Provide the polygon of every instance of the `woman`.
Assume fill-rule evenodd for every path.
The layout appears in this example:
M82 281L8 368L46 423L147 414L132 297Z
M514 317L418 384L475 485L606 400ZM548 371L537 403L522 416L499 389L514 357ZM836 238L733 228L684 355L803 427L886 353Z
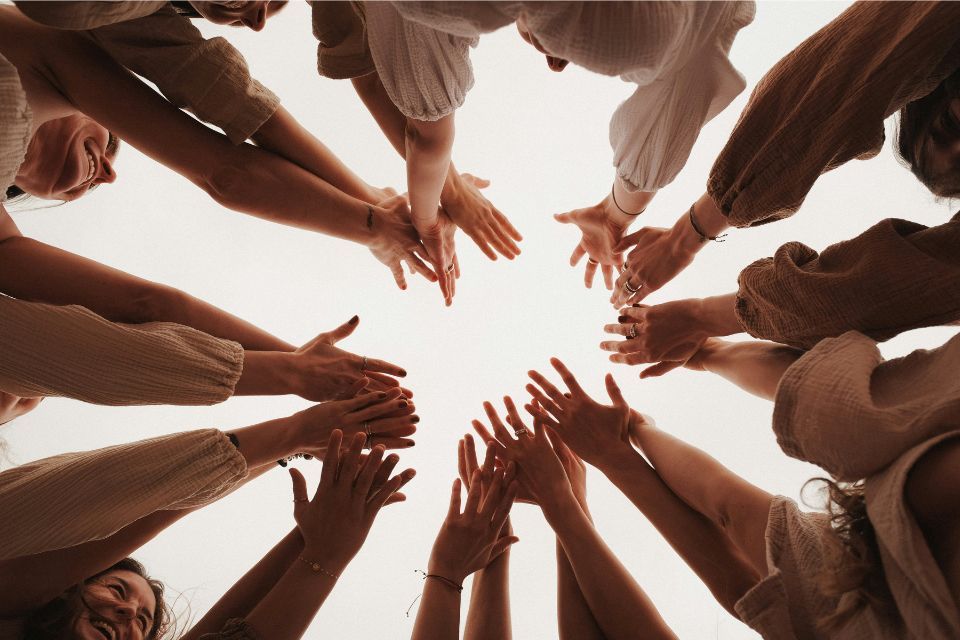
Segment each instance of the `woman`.
M27 177L29 188L38 195L70 199L81 196L92 184L112 177L109 137L105 127L197 184L225 206L282 223L323 232L364 244L393 271L399 287L407 286L399 261L406 260L412 269L426 276L430 271L416 255L419 245L415 231L403 218L406 206L402 198L389 199L383 206L371 205L347 195L291 162L249 144L232 145L228 139L209 130L156 95L85 38L76 34L44 28L29 21L11 7L0 13L0 27L5 35L0 51L17 70L23 90L11 87L19 127L8 136L14 146L9 152L19 177ZM122 110L104 96L123 96ZM59 156L41 153L46 148L55 148ZM28 180L40 175L39 184ZM43 170L44 165L52 165L52 171Z
M317 495L308 503L303 477L294 473L295 516L299 527L238 583L196 627L191 635L221 629L229 618L248 618L228 626L276 630L281 638L298 638L346 565L359 548L379 508L405 483L413 477L412 469L389 479L398 457L382 458L385 447L406 446L411 407L400 407L395 394L369 394L359 398L320 405L286 418L240 429L229 435L213 430L187 432L86 453L60 455L0 473L0 496L6 517L0 552L1 638L21 638L28 629L55 614L61 633L43 637L63 637L64 626L75 628L79 637L100 637L80 632L83 618L90 624L141 626L139 637L154 637L145 632L160 615L126 615L130 593L116 592L124 602L111 609L117 617L85 614L84 598L63 597L78 589L84 592L105 580L91 581L188 513L215 500L270 469L277 460L302 451L324 458L324 472ZM337 424L352 435L348 452L341 454L342 433ZM367 457L360 454L363 446L378 441ZM291 589L303 594L292 598ZM374 433L367 441L364 430Z
M483 404L493 431L492 435L480 421L473 421L478 433L503 461L515 465L517 477L526 498L540 506L548 523L555 532L571 571L561 570L558 575L558 619L562 638L595 638L620 639L676 637L642 589L603 541L575 494L574 478L583 475L578 458L566 450L563 444L552 444L544 425L537 420L533 429L525 427L511 398L504 397L508 413L507 422L514 431L512 437L490 403Z
M617 306L638 302L664 285L693 262L698 253L731 226L744 227L776 221L795 213L820 175L855 158L865 159L875 156L883 146L883 120L900 110L899 152L924 183L940 196L953 192L942 175L955 136L947 98L957 81L943 82L960 67L960 44L955 35L960 19L960 7L951 2L907 3L892 5L858 2L787 55L759 82L730 139L715 162L705 192L669 229L645 228L624 239L619 249L631 251L610 302ZM921 284L932 280L925 264L920 270L913 267L914 252L908 243L875 246L868 237L850 241L852 255L887 252L882 277ZM814 319L838 308L849 309L868 304L854 292L831 297L825 292L814 268L797 298L822 296L833 307L797 308L797 312ZM799 256L795 262L802 265L804 252L785 244L780 251ZM774 282L778 272L769 270L762 277Z
M608 284L622 261L617 245L627 227L642 211L657 189L671 182L685 162L702 126L720 111L746 86L726 56L738 31L753 20L753 3L684 3L672 5L641 3L521 3L400 2L364 4L364 20L376 74L354 81L358 91L395 146L405 149L412 217L438 274L455 268L451 223L461 224L437 214L436 206L446 185L454 133L454 112L464 101L473 81L468 52L481 35L516 22L525 40L546 54L551 69L560 71L568 60L604 75L616 75L639 85L633 96L619 108L610 125L617 175L610 193L599 205L558 216L559 221L576 223L585 236L570 260L574 263L588 253L586 280L590 283L599 263ZM441 275L451 287L453 278Z
M959 457L955 382L937 380L944 367L956 368L956 349L919 353L879 366L877 350L865 347L871 340L853 333L825 343L802 358L779 345L738 345L704 354L702 367L718 371L757 392L771 394L776 390L775 426L782 446L820 463L838 479L828 482L830 514L803 514L789 498L775 497L741 479L704 453L656 429L627 405L610 375L606 382L613 406L602 405L589 398L561 362L552 361L569 390L566 394L535 371L530 374L537 386L528 386L537 403L527 409L557 432L569 446L607 475L652 521L728 610L766 638L951 638L960 633L960 580L955 563L958 520L954 476ZM917 399L910 392L920 386L931 393ZM699 530L682 526L683 520L700 523ZM637 444L650 464L630 445Z

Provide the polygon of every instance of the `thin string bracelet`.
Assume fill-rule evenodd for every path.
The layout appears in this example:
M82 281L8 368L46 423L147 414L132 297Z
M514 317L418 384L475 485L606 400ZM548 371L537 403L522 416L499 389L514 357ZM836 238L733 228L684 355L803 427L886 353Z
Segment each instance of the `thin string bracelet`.
M427 578L431 578L439 580L451 588L457 591L458 594L462 593L463 586L446 577L434 574L429 574L416 568L413 572L422 574L422 578L425 582ZM410 611L416 603L422 596L422 593L416 596L416 597L406 611L406 617L409 617Z
M647 207L645 207L638 212L634 213L629 212L625 210L621 207L617 201L615 194L615 185L612 185L611 190L611 196L614 203L617 208L624 214L630 216L638 216L645 212Z
M695 203L690 206L688 213L690 223L693 229L698 236L700 243L704 243L708 241L712 241L720 243L724 242L727 235L727 233L723 233L717 236L709 236L704 233L698 223L695 216L694 209Z
M307 560L302 555L297 558L302 562L308 565L313 572L332 578L336 580L340 577L339 575L329 571L325 570L319 563Z

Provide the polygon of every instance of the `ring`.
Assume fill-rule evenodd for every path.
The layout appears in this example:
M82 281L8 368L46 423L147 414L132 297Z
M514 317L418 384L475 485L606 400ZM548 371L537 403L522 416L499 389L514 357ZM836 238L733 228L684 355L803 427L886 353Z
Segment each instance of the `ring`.
M598 265L599 263L598 261L591 258L588 258L588 263L594 265Z
M628 278L624 283L624 288L628 293L634 294L639 291L642 286L641 284L635 288L631 285Z
M305 498L301 498L301 499L294 498L293 501L294 503L309 502L309 499Z
M636 338L638 334L637 329L637 323L632 323L629 328L629 332L625 335L628 339L632 339Z
M518 438L519 437L528 433L527 429L525 427L521 427L520 429L515 430L515 434Z
M363 356L362 358L360 371L365 371L367 368L368 361L368 357L367 356Z
M453 271L455 267L455 265L456 264L452 263L445 269L445 273L449 273Z

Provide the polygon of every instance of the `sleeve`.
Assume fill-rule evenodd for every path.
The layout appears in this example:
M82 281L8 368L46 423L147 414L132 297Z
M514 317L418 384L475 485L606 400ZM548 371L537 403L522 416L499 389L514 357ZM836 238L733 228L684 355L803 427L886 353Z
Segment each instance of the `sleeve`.
M189 19L179 15L168 5L158 11L141 18L98 28L86 33L89 37L121 64L153 83L170 102L181 108L189 109L201 120L221 128L234 144L239 144L251 137L278 108L280 98L251 77L247 64L241 53L221 37L205 39Z
M244 355L241 345L178 324L157 322L137 325L113 323L80 306L60 306L26 302L0 295L0 390L22 397L59 396L105 405L169 404L178 405L205 405L218 403L230 397L242 372Z
M154 12L168 4L167 0L123 0L107 2L83 0L15 0L14 3L21 12L34 21L49 27L66 30L86 30L138 18Z
M317 55L317 67L319 75L333 79L343 79L360 77L372 73L375 69L368 42L362 4L358 2L336 1L311 1L313 35L318 40Z
M931 228L903 220L885 219L856 238L829 246L821 254L796 241L780 247L772 258L761 259L746 267L740 274L736 311L741 326L753 336L808 350L822 339L855 329L877 340L886 340L909 329L954 323L960 320L960 219L955 216L950 222Z
M819 465L840 480L853 481L870 476L886 467L912 447L948 432L956 431L960 420L960 378L955 374L960 359L960 336L956 336L937 349L915 351L905 357L884 361L874 340L856 332L848 332L839 337L824 340L792 365L782 377L775 398L773 428L782 449L790 456Z
M852 159L873 157L883 148L883 120L909 102L927 94L960 65L960 38L956 37L960 19L960 3L944 2L918 3L886 3L858 2L787 55L758 83L729 140L713 166L706 191L734 226L745 227L789 217L799 208L819 175Z
M655 191L671 183L685 164L702 128L733 101L746 88L746 82L727 56L737 32L752 21L754 14L753 3L707 3L693 6L708 12L710 23L720 22L719 29L700 29L692 42L685 43L684 48L695 51L681 68L670 70L651 82L646 67L638 72L622 74L623 79L639 84L633 94L617 108L610 123L609 138L614 154L613 163L622 182L632 190ZM674 21L680 24L655 26L656 20L639 20L641 29L658 28L663 39L669 30L683 31L692 27L683 24L683 14L675 14ZM645 16L649 6L652 16L675 13L666 6L642 4L638 6ZM665 48L676 47L676 43L664 42L660 45ZM660 44L656 34L651 34L650 40ZM719 9L723 12L716 15L712 12Z
M213 502L230 490L247 475L246 461L226 436L217 430L209 429L181 433L92 451L64 454L26 464L0 473L0 560L65 548L108 537L131 523L156 511L194 508Z
M199 640L262 640L263 638L246 620L237 618L228 620L220 632L201 635Z
M404 19L390 2L365 2L368 39L373 60L384 87L391 100L406 117L422 121L435 121L451 114L462 105L474 81L469 49L477 44L478 38L448 34L421 23Z

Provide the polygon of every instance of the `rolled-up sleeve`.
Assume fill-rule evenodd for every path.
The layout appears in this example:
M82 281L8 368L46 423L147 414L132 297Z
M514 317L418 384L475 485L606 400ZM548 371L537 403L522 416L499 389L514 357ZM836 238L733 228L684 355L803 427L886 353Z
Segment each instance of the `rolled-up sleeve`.
M139 519L157 511L195 508L212 502L228 492L248 474L245 460L226 436L216 429L186 432L92 451L64 454L21 465L0 474L0 560L65 548L108 537Z
M956 336L937 349L915 351L905 357L884 361L874 340L857 332L849 332L838 337L823 340L791 366L782 377L776 393L773 428L782 449L789 455L818 465L840 480L853 481L868 477L884 468L914 446L942 434L956 430L960 424L960 377L956 374L960 359L960 336Z
M888 3L858 2L795 49L773 67L758 84L731 137L713 166L706 189L733 226L746 227L792 216L821 174L854 158L870 158L880 151L884 139L883 121L907 103L930 93L945 77L960 66L960 2L904 2Z
M151 323L132 325L111 322L81 306L62 306L25 302L0 295L0 390L23 397L58 396L104 405L143 405L147 404L208 405L220 402L231 396L243 369L244 353L241 345L174 323Z
M451 114L465 102L467 92L473 87L474 78L468 50L479 42L479 37L464 37L443 32L421 23L405 19L390 2L371 2L364 5L370 51L382 83L390 99L405 116L419 121L435 121Z
M804 244L793 242L781 246L772 258L764 258L749 265L740 273L736 312L741 326L753 336L808 350L823 338L836 336L850 330L859 331L877 340L885 340L910 329L958 322L960 317L960 217L955 216L950 222L931 228L903 220L887 218L855 238L831 246L819 253Z
M262 640L263 638L245 619L235 618L227 621L222 629L218 632L201 635L199 640Z
M178 14L169 4L150 15L102 27L86 32L94 41L120 63L155 84L169 101L179 107L189 109L201 120L221 128L234 144L240 144L252 136L278 109L279 97L251 77L247 64L241 53L221 37L206 40L190 20Z

